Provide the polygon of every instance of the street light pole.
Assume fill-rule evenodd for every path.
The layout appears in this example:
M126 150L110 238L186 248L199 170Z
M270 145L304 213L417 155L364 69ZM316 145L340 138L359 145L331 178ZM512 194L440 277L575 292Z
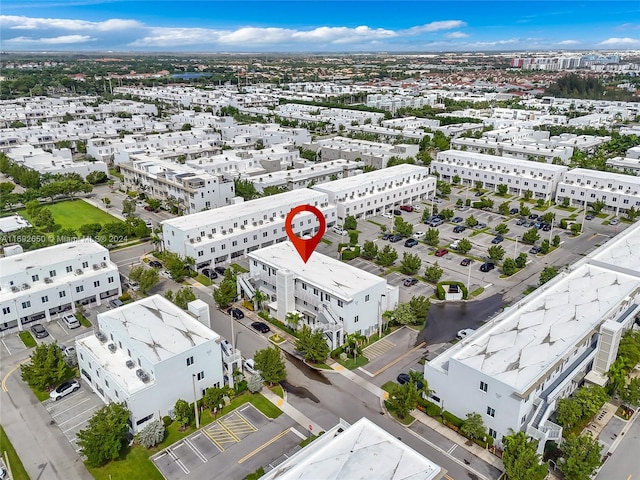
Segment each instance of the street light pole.
M386 296L385 294L381 294L378 303L378 339L380 339L382 335L382 313L381 309L382 297L385 297L386 300Z
M470 286L470 278L471 266L471 262L468 267L468 271L467 288L467 295L469 294Z
M199 429L200 425L197 400L195 382L195 374L192 374L192 381L194 397L194 408L196 423L196 429Z
M518 241L518 237L516 234L515 241L514 256L514 260L517 256L517 251Z

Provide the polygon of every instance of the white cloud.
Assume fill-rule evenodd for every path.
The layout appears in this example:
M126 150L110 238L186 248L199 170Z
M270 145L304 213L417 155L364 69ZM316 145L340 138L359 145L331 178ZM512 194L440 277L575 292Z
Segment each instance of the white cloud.
M434 32L444 30L449 30L457 28L461 28L467 26L466 22L458 20L448 20L444 21L438 21L427 24L421 26L417 26L404 30L399 31L400 34L409 35L416 35L421 33L430 32Z
M627 37L621 38L613 37L599 43L598 45L603 46L633 46L640 45L640 39L631 38Z
M8 39L4 42L15 44L32 44L55 45L61 45L81 43L95 40L96 39L86 35L63 35L65 36L39 38L19 37Z
M119 19L111 19L101 22L96 22L81 20L67 19L36 18L21 16L16 16L0 15L0 24L3 29L20 30L42 30L53 29L71 31L76 31L89 30L102 32L119 31L139 28L144 25L135 20Z
M559 42L558 41L558 45L575 45L580 43L579 41L573 40L564 40Z
M445 34L445 37L451 39L456 39L465 38L469 37L469 35L463 32L457 31L453 32L452 32Z

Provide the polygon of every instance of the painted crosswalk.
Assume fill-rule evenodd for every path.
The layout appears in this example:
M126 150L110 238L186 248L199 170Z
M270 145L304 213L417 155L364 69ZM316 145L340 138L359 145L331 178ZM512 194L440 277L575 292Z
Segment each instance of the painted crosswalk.
M363 353L370 361L385 353L397 345L385 339L382 339L363 349Z

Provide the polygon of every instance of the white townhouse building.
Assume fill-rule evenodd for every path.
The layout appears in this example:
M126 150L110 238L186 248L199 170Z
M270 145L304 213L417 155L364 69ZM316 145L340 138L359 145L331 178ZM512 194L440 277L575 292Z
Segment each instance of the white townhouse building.
M339 159L357 160L362 160L367 165L380 169L385 168L390 158L395 157L403 159L410 158L415 158L419 150L419 145L415 144L402 144L392 145L383 143L359 140L339 136L321 140L303 145L304 148L317 152L317 157L323 161Z
M76 338L77 357L82 380L88 383L104 403L121 402L131 411L130 426L133 433L138 433L150 420L161 420L163 416L172 415L176 400L182 399L192 402L203 397L206 388L224 386L224 375L220 336L191 315L160 295L154 295L130 304L97 315L97 330Z
M381 314L398 306L399 288L388 284L385 279L328 256L315 252L305 264L290 241L286 241L249 253L249 273L238 275L238 291L251 299L257 287L271 298L268 307L271 315L285 323L287 313L297 312L301 315L298 326L307 325L315 330L319 329L325 333L328 344L332 350L343 344L345 335L357 332L368 337L377 332L382 322Z
M8 151L7 156L16 163L29 169L36 171L41 174L61 174L74 173L79 175L84 179L89 173L98 172L108 173L107 165L101 161L92 162L86 161L73 161L72 154L69 149L54 150L50 152L45 151L38 147L34 147L30 145L23 145L12 148Z
M167 220L162 222L164 248L183 257L189 256L195 259L197 266L231 263L234 258L243 256L252 251L286 240L287 236L284 225L286 217L293 208L302 204L313 205L323 212L328 228L336 224L336 207L330 203L327 194L306 188L235 204L211 210ZM320 226L313 213L303 212L295 217L293 229L298 236L313 235Z
M640 209L640 177L632 175L591 170L589 169L577 168L565 172L557 188L555 201L561 203L565 198L569 198L571 205L589 205L597 201L605 202L607 209L613 211L617 215L633 207L636 210Z
M186 213L194 213L231 204L235 194L234 182L184 165L163 161L147 155L133 155L133 162L120 164L120 169L124 177L124 185L131 189L144 191L150 197L162 200L167 200L172 198L181 203Z
M313 189L327 194L330 202L336 206L338 223L343 223L347 216L353 216L359 219L378 215L404 204L410 205L435 196L436 184L436 178L429 175L429 168L408 164L401 164L395 166L314 186Z
M234 124L221 128L222 139L227 142L232 143L236 143L236 137L240 137L242 141L238 143L245 143L253 145L260 142L265 147L271 146L284 143L290 143L298 146L311 141L311 136L307 129L303 128L297 128L283 127L278 124L265 124L259 123L246 125Z
M262 192L266 187L284 187L290 190L294 190L302 188L306 188L311 184L322 184L342 178L353 176L362 173L363 162L350 161L341 159L331 161L315 163L309 166L259 175L247 178L253 183L255 188L258 192Z
M449 150L437 153L437 159L431 163L431 168L440 175L441 180L452 182L454 176L458 176L463 184L472 185L477 181L483 182L484 188L497 190L497 186L501 184L508 185L510 194L522 195L524 191L531 190L536 198L550 200L554 198L557 186L568 167L560 165L556 165L530 161L456 150Z
M49 322L57 318L57 314L70 310L75 313L77 303L84 304L95 303L99 306L105 298L122 294L118 268L110 259L108 250L91 239L81 239L65 243L0 258L0 308L2 312L0 323L0 330L16 329L25 330L30 322L38 321Z
M622 333L633 326L640 312L640 224L636 224L617 236L552 280L487 322L474 333L425 364L424 375L432 392L430 398L460 418L473 411L481 414L490 434L500 443L510 430L523 431L540 441L538 448L541 453L547 440L559 441L562 437L562 428L549 420L559 399L568 397L584 382L606 385L606 373L615 358Z

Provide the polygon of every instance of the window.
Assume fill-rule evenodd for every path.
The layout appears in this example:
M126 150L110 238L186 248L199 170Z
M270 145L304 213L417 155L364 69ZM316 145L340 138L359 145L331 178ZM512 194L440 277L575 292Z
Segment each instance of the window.
M32 275L32 281L35 282L39 280L39 276L37 275Z
M197 380L199 381L204 379L204 372L202 371L197 374Z
M495 439L497 438L497 433L494 429L490 428L489 429L489 435Z
M109 387L109 383L107 379L105 379L105 385L108 389Z
M59 297L62 298L64 298L66 296L66 292L64 291L60 291L59 293Z
M55 277L56 275L56 270L51 270L49 273L49 277Z
M370 298L370 295L366 295L365 298L365 302L368 302Z
M100 286L100 282L98 281L94 281L93 285L95 286L93 287L98 287Z
M193 364L194 362L193 356L186 358L187 367L188 366L189 366Z
M76 288L76 292L78 293L83 291L84 289L82 285L81 286L77 286Z
M10 307L3 307L2 311L4 315L9 314L11 310L10 311Z
M83 268L88 268L89 265L88 262L83 262L82 265Z
M32 307L31 306L31 302L29 301L25 301L27 302L22 302L22 308L24 309Z
M338 302L337 302L339 307L343 307L343 302L342 300L338 300Z
M355 316L354 319L354 323L357 323L359 320L359 316Z
M482 381L480 383L480 390L487 392L488 386L488 384Z
M47 297L46 295L41 297L41 303L47 303L48 301L48 295Z
M490 417L495 417L495 409L492 408L488 406L487 409L487 415L492 416Z
M151 414L147 416L137 421L136 420L136 425L141 425L141 424L146 422L152 418L153 418L153 414Z
M108 277L108 283L113 283L114 281L114 277Z
M66 272L69 273L72 271L72 266L67 266L66 268Z

